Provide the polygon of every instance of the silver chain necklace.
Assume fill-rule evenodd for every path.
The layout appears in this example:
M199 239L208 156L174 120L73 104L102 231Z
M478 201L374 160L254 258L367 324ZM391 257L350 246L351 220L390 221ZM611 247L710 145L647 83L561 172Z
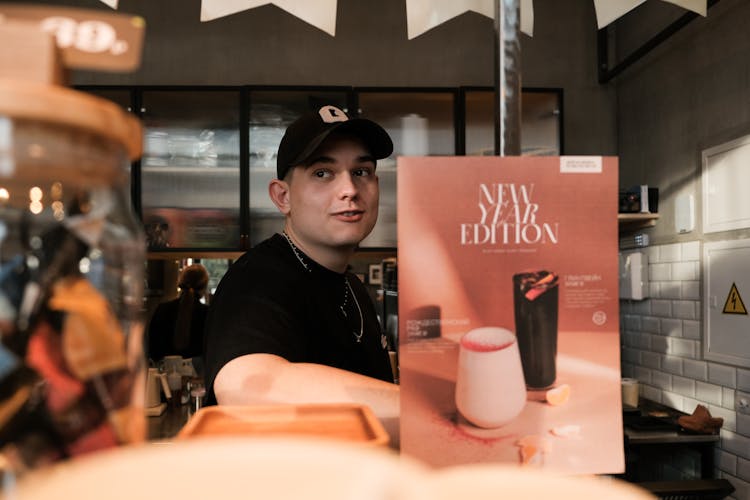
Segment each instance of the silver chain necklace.
M357 343L361 343L361 341L363 334L363 317L359 302L358 301L349 281L347 277L344 278L347 289L345 291L344 304L340 306L341 310L345 317L347 316L345 309L348 299L349 292L354 300L359 316L359 322L360 328L358 334L356 331L352 331L353 334Z
M351 294L357 309L359 317L359 333L353 330L352 333L357 343L360 343L363 336L363 327L364 325L362 311L359 303L348 279L348 277L344 276L345 287L344 292L344 299L342 304L339 308L345 318L349 319L346 311L346 307L348 303L348 296ZM285 238L297 259L307 272L312 272L307 262L305 262L301 255L299 250L285 231L281 232Z
M306 262L302 258L300 254L298 249L291 239L285 231L283 231L282 234L286 239L292 250L295 256L300 263L307 272L311 272L311 270Z

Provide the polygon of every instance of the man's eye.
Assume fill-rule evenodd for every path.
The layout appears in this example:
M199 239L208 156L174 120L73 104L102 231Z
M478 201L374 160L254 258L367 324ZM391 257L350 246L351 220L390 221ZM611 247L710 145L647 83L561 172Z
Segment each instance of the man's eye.
M325 178L330 176L331 175L329 171L325 170L317 170L313 172L313 174L314 176L320 178Z
M372 170L368 168L361 168L354 170L354 176L364 177L372 175Z

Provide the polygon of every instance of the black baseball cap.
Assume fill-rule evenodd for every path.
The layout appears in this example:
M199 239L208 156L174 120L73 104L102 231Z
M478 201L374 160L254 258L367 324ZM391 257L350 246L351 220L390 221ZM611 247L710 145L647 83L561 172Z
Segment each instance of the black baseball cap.
M277 179L283 179L291 167L305 163L315 151L332 132L343 132L361 138L369 152L376 160L386 158L393 152L393 143L387 132L379 125L371 120L360 118L350 118L340 109L332 105L322 106L319 110L305 114L289 125L279 145L277 157Z

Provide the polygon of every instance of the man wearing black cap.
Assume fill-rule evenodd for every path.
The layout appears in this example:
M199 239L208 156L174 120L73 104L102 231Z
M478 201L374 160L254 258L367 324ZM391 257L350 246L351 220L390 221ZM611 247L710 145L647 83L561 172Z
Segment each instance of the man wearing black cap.
M398 416L398 389L393 380L386 343L369 296L358 278L345 270L359 243L371 232L377 220L379 192L375 161L388 157L394 149L390 138L383 128L368 119L349 119L344 112L333 106L325 106L291 123L282 139L277 156L277 178L269 184L269 195L285 218L284 232L265 240L242 256L226 273L212 301L206 332L206 370L209 403L214 400L221 404L352 402L368 404L394 435Z

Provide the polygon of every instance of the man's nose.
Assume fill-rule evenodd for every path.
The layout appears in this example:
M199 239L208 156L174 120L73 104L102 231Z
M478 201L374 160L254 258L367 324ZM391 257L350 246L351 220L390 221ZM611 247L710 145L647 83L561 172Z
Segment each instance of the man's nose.
M342 199L348 198L352 198L356 196L358 192L358 188L355 179L352 174L347 172L347 173L340 175L338 181L338 188L340 195Z

